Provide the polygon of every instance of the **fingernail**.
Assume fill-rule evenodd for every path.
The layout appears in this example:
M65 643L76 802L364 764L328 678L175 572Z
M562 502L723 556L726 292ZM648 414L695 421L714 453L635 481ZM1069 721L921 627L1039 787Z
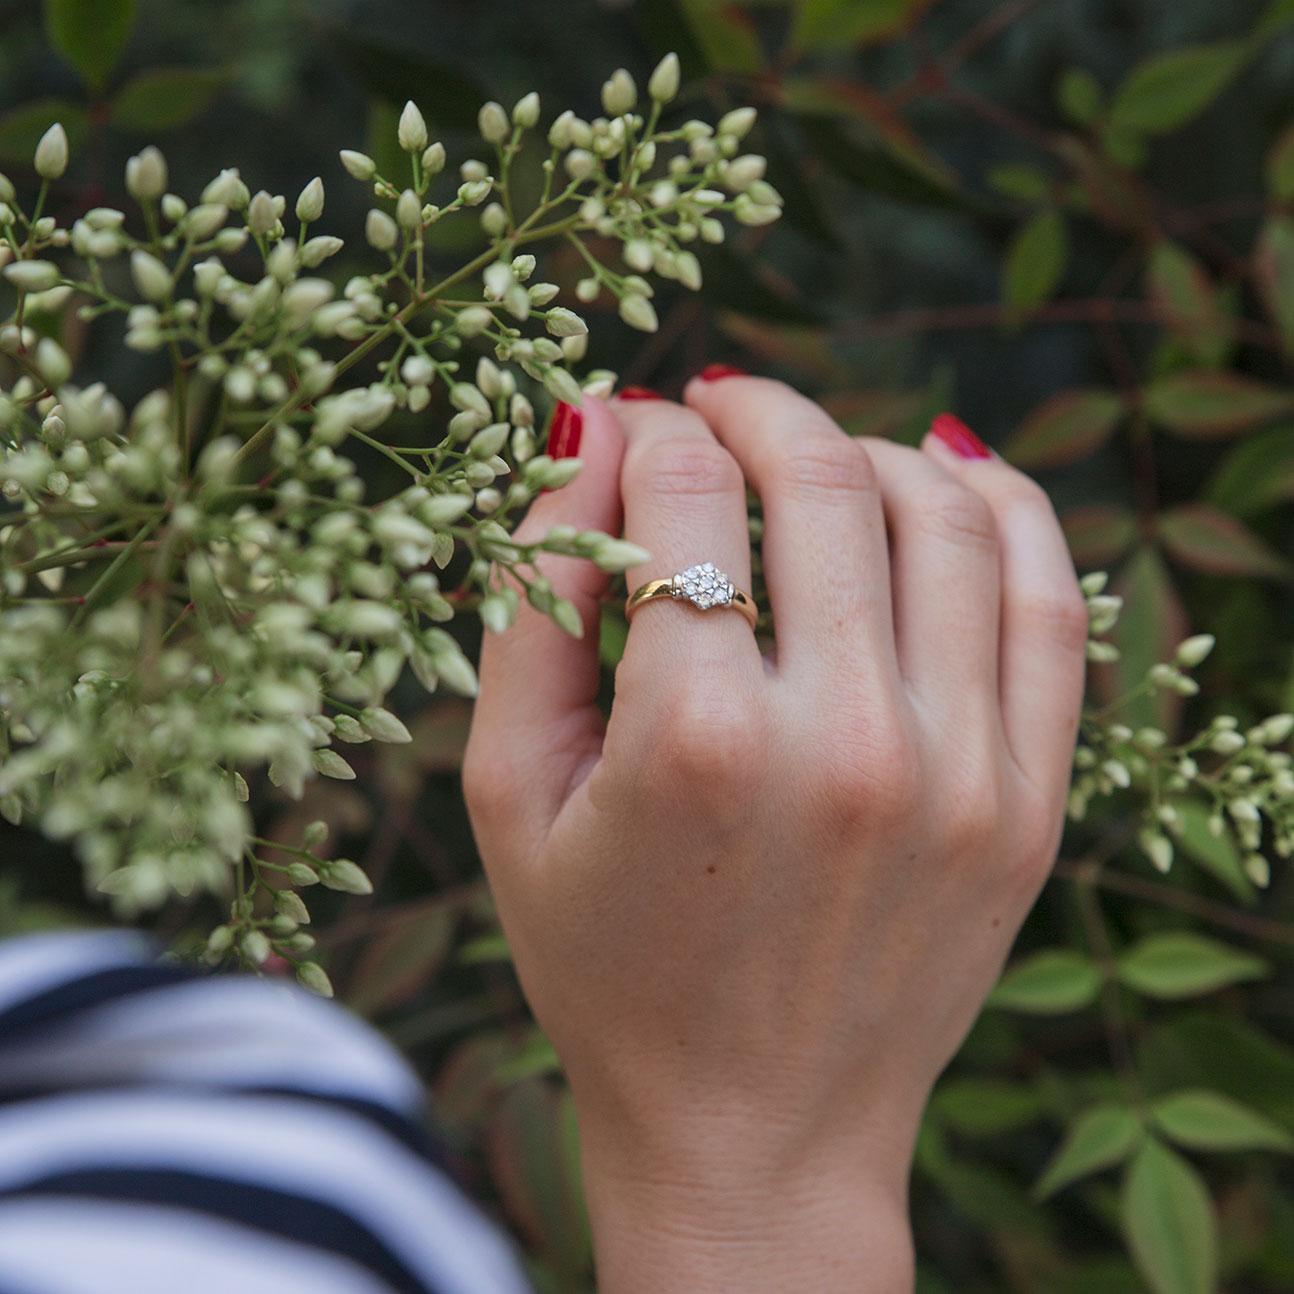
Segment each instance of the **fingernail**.
M663 396L653 390L640 386L631 386L623 387L617 394L615 398L623 400L639 401L662 400Z
M559 402L555 408L548 439L547 452L552 459L572 458L578 455L583 427L583 416L581 410L565 402Z
M962 420L947 412L936 415L929 430L962 459L986 459L991 457L991 451Z
M711 382L730 377L744 377L749 375L744 371L734 366L723 364L710 364L703 368L697 375L701 381Z

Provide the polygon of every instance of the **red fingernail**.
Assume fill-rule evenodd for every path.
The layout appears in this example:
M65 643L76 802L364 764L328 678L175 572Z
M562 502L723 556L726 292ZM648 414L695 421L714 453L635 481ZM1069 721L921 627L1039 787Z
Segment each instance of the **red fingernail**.
M581 439L583 420L582 412L577 408L565 402L559 402L555 408L548 439L547 452L552 459L572 458L578 455Z
M700 380L708 382L716 381L730 377L744 377L749 375L744 371L734 366L723 364L710 364L703 368L698 375Z
M616 399L638 401L663 400L663 396L653 390L640 386L631 386L623 387L616 395Z
M929 430L962 459L986 459L991 457L991 451L967 425L953 414L947 412L936 415Z

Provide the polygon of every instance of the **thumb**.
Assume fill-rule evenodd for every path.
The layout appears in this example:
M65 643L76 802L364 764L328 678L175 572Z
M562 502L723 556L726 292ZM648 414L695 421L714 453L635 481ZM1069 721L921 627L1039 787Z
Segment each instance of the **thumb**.
M543 837L577 776L600 752L603 723L596 702L600 679L598 647L600 601L611 578L586 559L544 553L536 558L536 568L551 584L554 595L572 602L583 628L583 637L575 639L522 599L515 624L504 632L486 632L481 652L479 696L476 703L467 759L467 782L505 790L496 802L506 803L510 822L480 822L478 834L517 830L532 843ZM620 534L621 516L619 477L625 442L619 425L606 403L586 396L581 408L559 403L554 415L548 450L555 457L578 457L584 466L572 482L537 497L514 536L520 543L535 542L557 524Z

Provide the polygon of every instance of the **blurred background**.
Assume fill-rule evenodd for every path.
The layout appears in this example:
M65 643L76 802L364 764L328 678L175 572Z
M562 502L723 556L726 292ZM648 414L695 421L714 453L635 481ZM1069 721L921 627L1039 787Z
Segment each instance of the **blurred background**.
M366 192L341 172L339 147L391 155L400 105L413 97L456 161L477 154L477 106L539 90L546 111L596 115L600 83L618 65L643 80L666 50L679 51L687 84L679 113L758 103L762 119L751 142L786 201L786 219L705 251L702 293L662 292L659 333L649 338L593 315L589 362L670 394L708 361L775 374L818 396L849 430L916 441L935 412L949 408L1052 492L1081 570L1109 569L1130 606L1118 636L1124 662L1094 670L1094 690L1113 697L1191 630L1220 640L1185 715L1140 703L1135 718L1173 725L1294 709L1294 601L1290 595L1294 470L1294 4L1240 0L613 0L536 4L473 0L142 0L74 50L51 38L38 0L0 1L0 169L26 180L36 139L57 118L71 135L74 166L57 198L71 209L124 204L123 161L149 141L167 153L173 190L191 199L222 166L237 165L250 186L293 196L316 173L327 185L326 229L361 251ZM1136 822L1114 805L1073 831L1020 947L1120 945L1148 930L1194 928L1261 952L1273 969L1259 984L1176 1005L1131 998L1066 1019L986 1013L934 1099L915 1174L914 1212L923 1291L1209 1289L1170 1252L1192 1223L1191 1202L1164 1186L1161 1252L1128 1254L1118 1180L1098 1173L1042 1202L1031 1188L1071 1116L1135 1080L1147 1092L1201 1085L1243 1101L1287 1135L1294 1130L1294 887L1280 864L1265 893L1201 830L1170 877L1161 879L1129 841ZM456 779L470 708L409 688L404 700L415 744L354 748L359 782L310 787L303 803L261 802L267 835L287 837L318 816L378 883L372 899L320 896L316 934L340 998L386 1031L426 1076L470 1190L519 1236L541 1290L592 1289L571 1110L551 1050L531 1025L494 924ZM1195 1158L1216 1206L1223 1287L1254 1292L1294 1289L1294 1179L1274 1135L1263 1152ZM0 933L108 919L80 890L80 873L57 847L5 827L0 835ZM124 349L115 323L72 339L81 376L106 378L126 401L150 389L152 359ZM220 919L216 900L197 900L155 923L181 949ZM468 221L435 226L446 262L475 246ZM579 270L556 257L545 275L570 286ZM621 628L609 615L603 649L614 661ZM86 30L103 17L86 1Z

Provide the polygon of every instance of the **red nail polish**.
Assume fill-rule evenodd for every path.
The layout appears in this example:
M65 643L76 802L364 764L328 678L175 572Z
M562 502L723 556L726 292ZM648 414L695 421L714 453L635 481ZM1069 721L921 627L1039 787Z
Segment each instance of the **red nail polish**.
M992 456L988 448L963 421L952 414L947 412L936 415L929 430L962 459L986 459Z
M640 386L630 386L623 387L614 397L621 400L639 401L662 400L663 396L653 390Z
M571 458L578 455L582 433L583 415L579 409L565 402L559 402L555 408L548 439L547 452L553 459Z
M698 376L701 381L711 382L730 377L744 377L749 375L743 370L729 364L709 364L699 372Z

